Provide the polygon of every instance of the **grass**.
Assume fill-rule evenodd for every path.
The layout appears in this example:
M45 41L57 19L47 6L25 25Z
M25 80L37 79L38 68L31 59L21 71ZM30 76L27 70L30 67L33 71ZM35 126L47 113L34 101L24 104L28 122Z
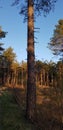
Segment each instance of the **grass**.
M2 111L2 121L1 119L2 126L2 130L33 130L33 125L27 121L24 115L25 111L24 113L24 109L23 111L17 104L13 97L12 93L8 91L5 91L1 97L1 101Z
M16 102L13 96L13 95L12 91L9 91L5 90L2 95L1 98L2 114L2 130L63 130L63 126L62 117L63 111L62 104L60 103L62 99L62 97L60 93L59 95L59 91L53 88L38 88L37 86L37 109L36 118L34 124L31 123L26 120L25 115L25 94L24 90L22 90L20 95L21 95L21 104L20 108L19 106ZM17 94L17 89L16 92Z
M63 124L62 120L63 114L63 109L62 105L63 107L62 99L63 101L62 94L63 93L59 93L58 88L57 89L55 88L49 88L51 87L47 88L47 87L45 88L37 88L37 119L36 119L38 126L36 127L40 128L39 127L43 129L41 130L62 130L63 128Z

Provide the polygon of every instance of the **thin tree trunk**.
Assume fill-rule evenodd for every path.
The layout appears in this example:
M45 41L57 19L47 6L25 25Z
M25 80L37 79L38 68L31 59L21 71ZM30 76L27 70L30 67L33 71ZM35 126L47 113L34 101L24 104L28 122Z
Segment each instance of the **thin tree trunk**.
M33 0L28 0L28 39L27 43L28 41L27 48L27 69L28 73L27 82L27 99L26 110L27 118L33 121L35 115L36 103L36 88L35 73L35 61L34 46L34 13Z
M41 87L43 82L42 77L42 70L41 72Z
M48 75L48 71L47 73L46 84L46 86L49 86L49 82Z

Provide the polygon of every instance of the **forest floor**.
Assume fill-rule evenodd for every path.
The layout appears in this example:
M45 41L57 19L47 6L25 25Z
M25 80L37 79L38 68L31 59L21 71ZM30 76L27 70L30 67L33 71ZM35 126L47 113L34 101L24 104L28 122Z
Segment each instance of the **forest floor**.
M22 103L22 107L20 107L19 106L16 101L13 93L13 88L4 87L0 87L0 130L35 130L34 127L34 125L26 120L24 112L24 108L23 110L24 107Z
M63 94L60 88L48 87L47 86L42 88L41 87L37 89L37 119L38 129L39 127L42 128L42 130L62 130L63 128Z
M20 89L19 87L20 95L20 101L21 103L20 108L16 101L14 97L14 95L13 88L2 87L2 89L0 86L0 129L3 130L63 130L63 94L61 90L57 88L49 87L38 87L37 90L37 110L35 122L33 124L27 121L25 117L26 98L26 94L24 93L26 93L24 89ZM18 88L16 88L16 92L18 92Z

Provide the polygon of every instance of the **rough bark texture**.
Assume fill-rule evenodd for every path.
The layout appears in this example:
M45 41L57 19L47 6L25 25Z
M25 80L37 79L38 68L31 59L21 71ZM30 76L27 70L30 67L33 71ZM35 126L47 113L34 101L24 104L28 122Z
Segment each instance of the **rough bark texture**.
M28 41L27 52L27 67L28 71L27 84L27 103L26 110L27 118L31 120L33 120L35 115L36 101L36 87L35 72L35 61L34 46L34 13L33 0L28 0L28 39L27 43Z

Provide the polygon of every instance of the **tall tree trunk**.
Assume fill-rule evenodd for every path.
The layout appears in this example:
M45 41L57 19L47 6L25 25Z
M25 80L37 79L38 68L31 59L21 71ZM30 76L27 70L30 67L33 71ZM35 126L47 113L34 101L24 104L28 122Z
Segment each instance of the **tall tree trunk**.
M27 69L28 73L27 82L27 99L26 110L27 118L31 120L33 120L35 115L36 101L36 87L35 72L35 61L34 46L34 9L33 0L28 0L28 39L27 43L28 41L27 48Z

